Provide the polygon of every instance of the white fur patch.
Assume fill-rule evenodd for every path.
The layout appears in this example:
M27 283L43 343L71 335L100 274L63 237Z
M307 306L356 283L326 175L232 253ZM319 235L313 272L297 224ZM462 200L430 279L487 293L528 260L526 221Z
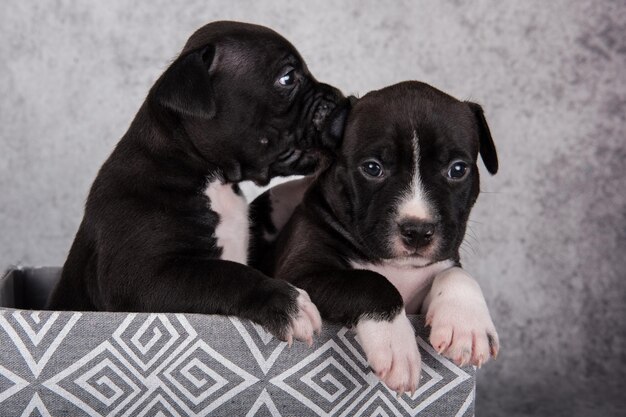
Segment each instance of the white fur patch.
M496 356L499 348L498 336L480 287L471 275L459 267L453 267L439 273L435 278L430 292L426 298L422 310L426 315L426 321L431 327L430 342L437 351L453 360L460 365L471 364L479 367L488 360L490 356Z
M369 365L377 376L391 389L401 393L415 391L419 382L421 367L421 357L419 352L413 327L403 310L391 321L362 318L356 326L357 337L366 355Z
M313 333L321 334L322 320L319 312L317 308L312 302L307 292L301 289L296 289L299 291L299 295L297 299L298 311L296 315L292 318L287 335L287 341L290 346L294 338L297 340L305 342L311 347L313 343Z
M402 258L397 260L388 261L378 264L351 262L351 266L355 269L362 269L374 271L386 277L398 290L402 296L405 306L407 314L414 314L418 313L420 307L431 285L436 274L452 266L452 261L443 261L426 266L427 260L419 258Z
M232 261L244 264L247 264L249 234L249 229L248 206L245 197L236 193L233 189L231 184L221 182L217 180L209 183L205 190L205 194L210 198L210 208L219 215L219 223L216 228L214 234L217 240L217 246L222 247L222 254L220 259Z
M398 213L399 219L408 218L415 218L428 221L432 219L433 215L429 201L426 194L419 170L420 156L419 141L415 130L413 133L413 164L414 170L412 180L408 188L399 200L398 209Z
M266 234L264 237L269 241L273 240L276 236L283 228L289 220L295 209L301 202L306 191L315 178L314 176L310 176L290 181L283 183L271 188L269 192L270 201L272 206L271 217L272 222L278 232L272 235Z

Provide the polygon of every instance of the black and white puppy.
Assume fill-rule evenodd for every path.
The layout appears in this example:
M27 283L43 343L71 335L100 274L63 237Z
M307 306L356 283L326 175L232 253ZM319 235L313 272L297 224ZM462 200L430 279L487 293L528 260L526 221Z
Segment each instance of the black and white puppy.
M259 262L269 274L289 281L308 292L324 319L354 327L372 369L389 387L399 392L414 392L419 381L420 357L413 328L405 314L426 313L426 323L431 326L430 341L436 350L460 364L481 365L498 352L498 337L479 285L460 265L459 253L470 211L479 194L478 153L492 175L498 168L497 154L482 109L478 104L459 101L428 85L417 82L404 82L368 94L355 103L348 117L342 144L335 161L313 181L309 178L281 186L254 202L269 212L265 224L273 222L276 230L286 222L274 245L273 263ZM289 189L295 197L304 194L304 199L287 222L289 206L274 208L289 196Z
M326 119L343 95L336 89L316 81L295 48L276 32L262 26L224 21L207 24L192 35L179 56L156 82L129 128L99 172L89 194L83 219L63 269L62 277L49 302L49 309L208 313L240 316L260 324L282 340L298 339L311 343L313 332L321 327L319 313L305 292L284 281L273 279L246 265L249 233L247 206L237 184L247 179L265 185L272 176L309 173L316 167Z

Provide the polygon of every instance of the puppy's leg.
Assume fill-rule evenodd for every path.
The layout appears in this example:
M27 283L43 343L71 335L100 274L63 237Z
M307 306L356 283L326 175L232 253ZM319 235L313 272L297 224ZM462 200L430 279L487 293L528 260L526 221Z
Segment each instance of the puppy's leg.
M400 394L415 391L419 381L421 366L421 360L413 327L405 314L402 298L398 291L384 276L369 270L325 270L321 272L316 272L300 275L291 281L296 285L307 290L325 319L348 325L355 326L358 339L366 355L369 364L374 372L386 385Z
M416 389L419 382L421 370L421 357L417 345L414 330L405 313L404 308L391 320L382 320L364 317L359 320L356 326L357 337L366 355L368 362L378 377L389 387L401 395L405 392L413 393Z
M422 307L422 312L426 314L426 323L431 326L430 341L435 350L449 358L459 365L471 364L479 367L487 361L490 356L496 357L499 349L499 339L483 295L478 283L465 271L458 267L453 267L438 274L434 279L432 287L426 298Z
M312 344L313 333L321 331L321 320L318 310L311 302L307 293L284 281L270 278L251 268L235 262L202 258L177 257L176 259L163 260L159 268L152 271L137 272L152 279L135 280L132 288L121 282L112 286L110 281L100 286L109 292L102 298L110 301L105 310L111 311L126 311L139 308L139 311L162 312L176 312L231 315L250 320L261 325L281 340L291 342L294 338ZM110 277L125 277L123 273L116 274L114 270Z

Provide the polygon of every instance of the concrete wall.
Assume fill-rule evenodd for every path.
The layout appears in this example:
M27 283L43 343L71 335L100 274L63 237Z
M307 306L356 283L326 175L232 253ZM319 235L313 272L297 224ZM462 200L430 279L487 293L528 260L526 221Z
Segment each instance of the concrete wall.
M61 265L80 221L86 193L98 169L128 125L154 80L174 57L194 29L211 20L230 19L261 23L275 29L296 44L317 78L339 86L347 93L363 93L406 79L424 80L459 98L479 101L485 108L501 161L501 172L493 178L483 175L484 191L473 214L472 233L464 258L465 266L480 279L502 339L502 355L480 371L477 415L611 415L624 405L626 358L626 284L626 4L622 1L443 1L439 2L323 1L298 2L228 1L157 1L129 2L112 0L105 2L56 1L3 3L0 25L0 264Z

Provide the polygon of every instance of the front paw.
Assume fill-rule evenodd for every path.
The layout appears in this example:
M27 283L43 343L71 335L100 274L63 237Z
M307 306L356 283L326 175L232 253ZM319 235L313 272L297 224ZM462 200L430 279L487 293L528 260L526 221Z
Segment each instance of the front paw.
M262 326L280 340L285 341L291 346L294 339L305 342L312 347L314 333L321 334L322 321L318 309L311 301L309 296L305 291L295 287L285 281L277 280L271 280L266 283L265 293L257 297L258 308L253 310L253 320Z
M469 364L480 367L489 360L490 356L496 358L499 350L499 338L486 305L478 304L473 304L469 301L456 298L448 299L434 299L428 310L425 323L431 327L430 342L437 352L454 361L457 365L462 366Z
M294 339L306 342L311 347L313 343L313 333L321 334L322 321L320 314L317 308L312 302L307 292L301 289L296 288L299 293L296 302L297 308L295 313L291 316L289 325L286 330L285 337L290 347Z
M369 365L377 376L391 389L401 395L405 392L414 393L419 382L421 369L421 357L419 352L413 327L406 316L404 309L391 321L368 319L360 319L356 327L357 337L366 355Z

